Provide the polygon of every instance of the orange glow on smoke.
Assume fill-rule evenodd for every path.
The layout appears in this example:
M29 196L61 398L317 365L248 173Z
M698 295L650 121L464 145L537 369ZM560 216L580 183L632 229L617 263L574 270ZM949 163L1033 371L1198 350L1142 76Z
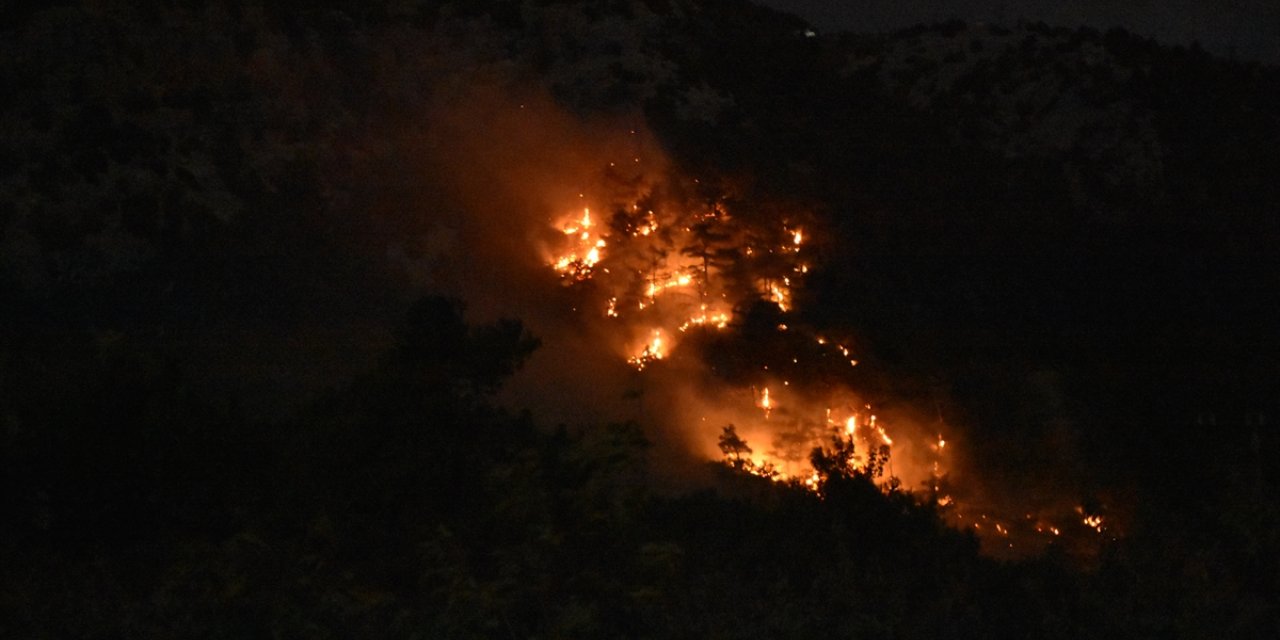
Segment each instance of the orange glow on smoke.
M691 317L677 328L682 332L694 327L709 327L717 329L723 329L727 327L731 317L727 312L708 312L707 305L703 304L700 308L698 315Z
M632 200L585 206L554 221L554 256L548 262L563 284L585 300L578 307L602 312L611 349L647 380L661 380L669 386L676 371L688 389L649 390L676 398L673 421L691 416L708 457L714 458L715 435L723 425L736 425L750 449L725 454L722 459L735 468L771 480L818 491L822 483L808 456L817 447L842 452L841 464L850 471L866 473L886 487L920 487L953 524L978 531L1011 546L1029 535L1051 540L1063 534L1066 520L1034 516L998 519L967 504L964 492L952 492L948 473L954 445L935 428L904 421L898 409L883 414L893 422L889 424L845 385L843 376L859 363L847 339L813 334L793 313L807 273L817 258L810 247L821 234L811 218L789 211L790 219L733 211L724 201L680 200L657 189ZM730 384L678 357L683 342L705 347L716 331L731 337L745 319L736 316L762 302L772 304L780 315L770 327L805 346L768 361L741 365L748 373ZM1082 513L1070 532L1086 529L1099 533L1108 528L1101 515ZM731 353L734 362L751 360L755 353ZM840 365L842 374L832 374L831 362Z
M770 393L768 387L764 387L760 396L757 406L764 410L766 418L773 409L773 402L770 397Z
M593 230L593 224L589 208L584 207L581 218L575 217L562 225L561 229L572 245L570 250L553 261L552 265L563 277L579 281L589 279L594 268L603 258L603 250L606 246L606 241Z
M766 219L749 223L732 214L725 204L671 203L651 199L603 208L613 212L602 216L587 206L562 218L556 225L563 238L551 265L567 285L588 284L581 295L602 294L599 303L619 335L644 336L626 343L623 358L638 371L644 372L680 348L680 342L697 331L727 330L734 320L734 309L755 299L773 303L782 314L793 311L793 289L809 268L805 246L813 232L784 219L771 225ZM847 463L853 468L871 463L874 452L894 446L894 440L876 416L847 409L855 404L832 397L824 400L807 395L803 376L795 382L788 376L755 387L752 403L758 413L736 417L753 439L771 441L787 433L788 447L771 446L738 461L747 471L777 480L790 479L815 488L818 480L808 463L808 451L836 434L849 439L860 451ZM728 390L717 397L703 399L716 414L735 415L735 394ZM825 352L856 364L848 347L818 337L817 344ZM777 323L778 332L791 332L791 323ZM797 353L789 362L799 368L802 354ZM937 460L928 469L937 472Z
M662 360L666 355L666 345L664 340L662 331L659 329L654 329L651 333L649 340L643 344L637 353L627 360L639 370L643 370L647 366L655 361Z

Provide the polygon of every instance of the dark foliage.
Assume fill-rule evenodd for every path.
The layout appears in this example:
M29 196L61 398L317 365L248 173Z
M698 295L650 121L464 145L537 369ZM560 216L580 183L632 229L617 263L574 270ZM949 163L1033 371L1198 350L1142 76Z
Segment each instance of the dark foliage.
M1274 432L1280 376L1280 271L1274 261L1280 168L1277 69L1225 61L1112 31L938 25L880 37L805 38L801 23L739 2L327 2L17 2L0 15L0 327L0 635L7 637L1276 637L1280 586L1280 440ZM650 489L644 435L627 423L568 433L492 408L489 397L538 344L517 321L469 326L456 301L425 295L388 255L398 237L426 232L404 211L439 194L402 174L420 103L473 68L520 68L575 112L642 110L678 163L736 190L820 204L836 246L813 271L803 321L858 334L867 390L946 409L949 420L970 425L979 465L995 479L1031 483L1079 478L1085 503L1133 493L1124 534L1087 558L1055 546L1042 558L1004 564L978 555L975 539L940 526L936 506L842 468L840 446L817 454L822 496L725 466L709 491L671 494ZM706 350L726 377L746 374L738 356L781 321L767 304ZM710 227L696 256L710 264L732 251ZM751 449L728 427L721 449L737 463Z

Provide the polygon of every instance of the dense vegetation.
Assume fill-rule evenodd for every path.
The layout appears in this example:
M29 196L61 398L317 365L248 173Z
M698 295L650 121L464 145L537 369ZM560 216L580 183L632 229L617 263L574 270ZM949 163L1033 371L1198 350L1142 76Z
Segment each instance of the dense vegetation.
M1280 271L1274 261L1280 139L1278 71L1109 32L935 26L880 38L806 38L800 22L737 2L492 2L146 3L13 4L0 25L0 322L0 500L0 635L19 637L199 636L638 637L1273 637L1280 629L1280 531L1274 426L1280 367ZM983 444L976 458L994 477L1069 484L1084 498L1126 503L1126 534L1086 559L1054 547L1042 558L1003 563L981 556L974 538L942 527L933 508L834 469L824 478L823 497L722 469L706 491L654 490L643 435L633 424L567 431L493 408L492 394L538 345L517 321L469 327L457 305L412 278L397 239L431 235L414 213L447 193L400 170L422 136L419 105L472 79L507 74L547 87L576 114L641 111L678 162L749 190L811 202L830 218L841 244L806 292L808 321L858 332L867 348L872 389L943 409ZM1084 122L1041 132L1039 122Z

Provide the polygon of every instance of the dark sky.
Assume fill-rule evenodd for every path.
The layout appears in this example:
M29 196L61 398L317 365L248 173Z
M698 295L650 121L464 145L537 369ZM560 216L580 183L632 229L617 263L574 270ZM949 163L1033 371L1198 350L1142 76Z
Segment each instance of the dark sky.
M1065 0L950 0L754 0L759 3L799 15L821 30L867 32L891 30L923 22L936 22L956 18L969 22L1012 24L1022 21L1043 21L1054 26L1074 27L1084 25L1101 29L1122 26L1136 33L1170 44L1187 44L1198 39L1207 50L1226 56L1234 49L1238 57L1280 64L1280 0Z

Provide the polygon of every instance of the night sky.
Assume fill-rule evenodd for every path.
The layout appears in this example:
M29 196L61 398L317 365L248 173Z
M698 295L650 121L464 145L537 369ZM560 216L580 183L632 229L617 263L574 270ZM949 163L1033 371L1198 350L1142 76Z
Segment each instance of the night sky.
M1165 2L1136 2L1104 0L1058 2L1041 0L1014 2L999 0L975 0L967 3L939 0L759 0L759 3L799 15L821 30L864 32L890 31L922 23L941 22L952 19L1010 25L1020 22L1042 21L1052 26L1072 27L1083 26L1104 30L1118 26L1140 35L1173 45L1199 41L1203 47L1221 55L1235 54L1241 58L1280 64L1280 3L1263 0L1241 0L1233 2L1210 2L1202 0L1173 0Z

